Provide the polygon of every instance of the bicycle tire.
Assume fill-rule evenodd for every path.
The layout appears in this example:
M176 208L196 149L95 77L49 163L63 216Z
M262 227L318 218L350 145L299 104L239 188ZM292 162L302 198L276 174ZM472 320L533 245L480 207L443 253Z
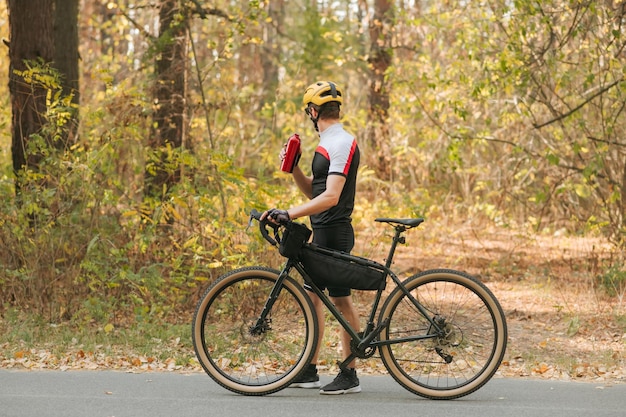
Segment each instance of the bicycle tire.
M492 292L482 283L466 273L447 269L436 269L422 272L406 279L404 285L426 310L441 323L447 334L442 337L413 341L385 344L380 347L381 358L386 368L396 381L406 389L425 398L436 399L454 399L470 394L485 385L496 372L504 356L507 342L507 327L504 312ZM388 327L379 335L381 342L428 334L433 331L430 323L409 300L400 288L395 288L384 303L379 320L389 319Z
M310 300L299 283L291 277L287 277L268 317L269 330L255 336L250 330L257 320L279 275L279 271L263 267L247 267L232 271L222 276L208 288L198 303L192 325L192 336L195 353L202 367L211 378L224 388L242 395L267 395L287 387L293 379L303 371L315 352L318 323Z

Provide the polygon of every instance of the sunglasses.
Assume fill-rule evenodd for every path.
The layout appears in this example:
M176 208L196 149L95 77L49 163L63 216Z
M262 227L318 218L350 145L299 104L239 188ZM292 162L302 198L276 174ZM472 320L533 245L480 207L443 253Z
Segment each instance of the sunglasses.
M310 117L311 115L311 107L309 107L307 106L304 110L306 114Z

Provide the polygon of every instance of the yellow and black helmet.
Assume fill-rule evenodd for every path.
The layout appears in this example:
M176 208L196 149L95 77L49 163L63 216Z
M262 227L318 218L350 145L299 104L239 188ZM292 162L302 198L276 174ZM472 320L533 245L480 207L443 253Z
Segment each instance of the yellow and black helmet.
M338 88L334 82L324 81L319 81L307 87L303 97L303 103L308 106L311 103L317 106L320 106L326 103L332 102L336 102L343 105L343 97L342 91Z

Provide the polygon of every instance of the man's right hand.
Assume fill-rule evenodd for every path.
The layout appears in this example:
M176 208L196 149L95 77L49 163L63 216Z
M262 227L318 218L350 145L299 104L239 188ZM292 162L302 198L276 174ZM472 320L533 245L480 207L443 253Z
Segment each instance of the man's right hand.
M283 210L274 208L268 211L268 218L272 221L276 223L285 223L291 220L289 214L287 210Z

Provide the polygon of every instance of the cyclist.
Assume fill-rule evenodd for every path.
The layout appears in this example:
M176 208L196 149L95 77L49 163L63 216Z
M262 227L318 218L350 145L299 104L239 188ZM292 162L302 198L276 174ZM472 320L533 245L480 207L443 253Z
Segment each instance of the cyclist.
M343 92L334 82L320 81L310 85L305 91L303 99L306 113L319 133L320 140L312 160L312 175L307 177L299 167L294 168L292 175L299 188L310 199L306 203L286 210L274 209L269 210L262 215L262 219L268 217L275 222L309 216L313 232L313 242L319 245L350 253L354 245L354 234L351 217L354 205L357 174L360 158L360 152L354 137L345 131L340 120L340 107L343 103ZM305 388L320 388L320 394L337 394L356 393L361 391L359 380L354 367L355 361L351 362L346 370L341 370L333 382L321 387L317 370L319 351L324 332L324 306L318 296L305 284L308 293L315 307L320 326L317 349L311 362L305 372L298 377L291 386ZM333 302L355 330L359 332L359 317L352 301L350 288L327 287L328 292ZM342 329L341 334L341 343L344 360L350 355L350 335ZM285 147L280 154L281 161L285 156Z

